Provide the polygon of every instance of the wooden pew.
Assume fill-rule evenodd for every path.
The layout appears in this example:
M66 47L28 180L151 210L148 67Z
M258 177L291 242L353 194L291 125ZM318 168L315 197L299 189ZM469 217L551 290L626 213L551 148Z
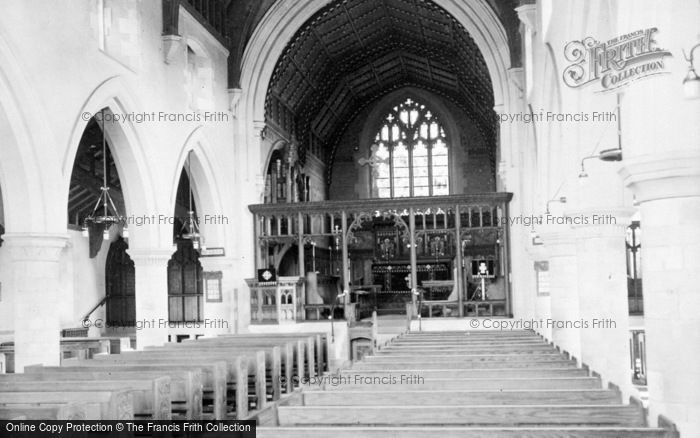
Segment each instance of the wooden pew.
M395 362L365 361L365 360L355 363L353 368L360 371L373 370L418 369L479 369L528 368L538 369L545 368L577 368L577 361L569 360L548 361L522 360L515 360L495 362L482 362L470 361L458 362L434 361L429 357L425 357L423 361L399 361Z
M162 376L168 376L171 380L171 414L173 419L200 420L202 416L202 369L191 368L183 370L167 369L156 371L130 371L125 367L121 367L114 370L105 370L101 368L86 368L78 369L70 367L44 367L40 365L25 367L25 374L15 374L14 380L29 381L68 380L112 380L119 381L139 379L155 379ZM0 375L0 382L4 381Z
M397 395L402 399L410 400L411 405L428 406L428 405L439 406L460 405L464 406L483 405L533 405L552 404L565 405L582 404L587 405L620 404L620 395L616 391L597 389L565 390L558 389L524 390L517 389L513 390L413 390L407 389L398 394L392 391L318 391L314 390L302 392L304 406L388 406L397 404Z
M24 392L33 393L42 392L46 393L67 391L76 392L92 392L125 390L132 394L134 416L157 420L171 420L170 377L164 376L153 379L125 380L118 381L112 380L76 380L72 381L60 380L32 380L32 377L24 378L18 378L14 375L4 375L0 381L0 393L19 393Z
M292 369L291 373L296 376L305 377L315 376L317 367L315 364L316 353L315 352L315 343L313 337L304 336L286 337L279 339L272 338L268 336L256 338L251 338L247 337L241 338L237 336L221 336L216 338L200 338L201 341L212 342L217 339L221 342L224 340L231 343L235 343L248 346L279 345L286 340L294 342Z
M111 344L110 340L105 339L81 337L74 337L72 338L61 338L60 342L61 360L73 357L90 358L95 354L102 353L111 354Z
M107 343L108 345L106 351L98 351L101 352L106 352L112 354L117 354L122 351L131 350L131 339L127 336L102 336L98 337L61 337L61 344L67 344L74 343L78 344L86 340L91 341L97 341L101 343Z
M213 406L213 413L214 419L227 419L227 414L235 411L236 419L243 415L247 415L248 409L247 379L248 373L248 361L242 357L233 359L224 357L220 355L198 355L194 357L188 357L178 354L158 354L132 351L134 352L125 352L118 355L99 355L94 358L89 366L99 363L134 366L139 365L164 366L166 365L187 366L208 367L204 374L214 376L220 372L223 376L219 382L208 382L214 386L208 386L205 382L205 402L210 401ZM220 371L211 368L212 365L219 367Z
M425 354L452 354L465 353L516 352L526 354L530 352L540 352L555 351L550 345L542 343L538 344L526 345L485 346L479 345L468 346L460 345L452 346L440 345L410 346L390 344L378 350L375 354L379 355L384 354L398 354L410 352Z
M491 349L459 349L459 350L444 348L445 349L421 350L417 351L395 350L381 350L372 356L385 358L392 357L411 357L428 355L432 357L457 356L457 357L472 356L505 355L516 355L520 357L539 357L544 356L561 355L556 350L548 349L521 350L513 349L505 349L501 350Z
M393 383L384 383L388 381L373 383L366 381L352 381L357 383L341 384L337 385L326 383L321 387L329 391L341 391L345 390L362 391L374 391L379 390L395 392L404 391L408 389L419 390L467 390L546 389L601 389L601 383L598 378L590 377L571 377L519 378L515 377L511 378L484 379L476 378L434 378L421 380L416 379L410 380L412 376L408 375L403 383L399 381L401 375L393 374L397 381Z
M281 377L281 354L280 347L275 345L265 346L251 346L226 343L189 342L189 343L168 343L161 347L147 347L145 351L180 351L186 355L197 355L210 353L214 351L219 351L232 357L241 356L248 358L249 362L257 361L260 351L264 352L264 371L256 366L256 375L260 372L265 378L266 387L259 390L265 390L265 394L273 401L278 400L281 395L280 387ZM256 392L257 390L258 379L256 379Z
M403 363L422 362L426 361L433 362L443 362L452 361L456 363L466 363L470 362L475 363L509 363L518 361L523 362L527 361L540 362L558 362L567 360L564 356L555 352L532 355L524 355L516 353L491 354L459 354L451 355L447 354L431 355L430 356L417 354L370 356L365 356L364 361L370 363Z
M0 420L90 420L98 420L102 418L95 418L92 412L96 411L99 415L100 409L99 403L67 403L63 404L36 406L21 404L0 407Z
M142 360L157 359L166 361L171 360L186 360L194 356L198 359L223 360L227 363L228 372L227 385L227 399L231 406L235 406L236 395L240 388L249 386L249 375L253 378L251 382L254 390L254 394L247 393L247 403L253 403L256 409L262 408L266 403L266 388L265 351L257 350L250 354L234 354L226 351L206 350L206 349L195 351L191 354L177 350L170 350L160 347L158 349L142 351L131 351L116 355L101 356L95 359L116 361L125 360Z
M196 371L201 372L202 392L202 399L194 401L196 411L193 416L199 416L205 419L223 420L227 418L227 400L226 389L228 374L228 364L224 361L217 361L199 360L193 358L185 361L170 361L157 360L128 362L123 360L118 362L103 360L76 360L68 361L61 367L70 370L85 369L89 371L149 373L154 372L163 375L169 375L174 372L189 371ZM243 401L247 402L247 387L236 396L241 397ZM240 403L241 414L247 415L247 403ZM111 355L105 357L113 357L122 355Z
M39 407L51 405L47 407L60 404L79 403L98 404L100 412L92 412L88 409L88 420L134 420L134 409L132 391L122 390L110 391L106 390L86 391L71 391L71 390L56 392L42 390L36 391L0 392L0 408L17 409L31 405Z
M67 337L60 339L61 360L77 357L82 359L89 358L98 353L118 353L124 350L130 349L130 337L98 337L94 338L86 337ZM4 357L4 371L0 369L0 373L15 373L14 362L15 351L14 342L10 341L0 344L0 352Z
M642 410L634 406L595 405L581 406L557 405L547 406L451 406L374 406L367 408L360 406L329 406L325 407L305 406L280 406L278 410L279 426L306 425L378 425L413 425L512 426L551 426L587 424L599 426L606 425L633 427L645 427L645 421Z
M328 371L328 358L329 358L327 333L323 332L302 332L298 333L278 333L262 334L258 333L254 334L250 333L244 334L223 334L218 337L225 338L251 339L255 340L274 339L280 340L283 339L305 339L309 337L313 337L314 348L307 351L313 351L313 360L316 365L316 373L319 374ZM311 358L306 359L311 363Z
M214 337L216 338L200 338L196 340L187 340L180 343L183 345L195 345L206 346L210 348L215 348L221 345L230 346L234 346L243 350L251 350L257 347L266 348L278 346L280 350L281 359L280 370L286 384L284 388L286 393L293 391L294 375L294 371L301 366L299 362L303 362L305 342L298 340L288 340L262 339L258 341L247 339L227 338Z
M425 378L464 378L466 377L483 379L488 378L498 378L519 377L523 378L532 377L538 378L547 377L585 377L589 375L587 369L568 367L566 368L508 368L480 369L476 368L472 369L421 369L411 368L393 369L389 372L384 370L377 370L369 369L365 370L351 369L341 371L339 375L353 376L357 375L372 376L390 376L400 374L417 374Z

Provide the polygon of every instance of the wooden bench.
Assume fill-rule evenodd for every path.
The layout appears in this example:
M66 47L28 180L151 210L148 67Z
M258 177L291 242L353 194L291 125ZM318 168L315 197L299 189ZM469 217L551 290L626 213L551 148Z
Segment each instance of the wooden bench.
M279 346L252 346L233 344L227 342L221 343L192 342L190 343L170 343L160 347L155 347L147 348L146 351L179 351L188 356L192 355L209 354L215 351L234 357L239 356L246 357L251 364L254 360L256 364L255 375L262 375L265 379L265 387L259 386L259 379L255 378L255 387L256 393L265 394L269 399L268 401L278 400L281 395L280 385L281 381L281 352ZM264 354L263 370L257 360L261 350Z
M360 406L328 406L324 407L306 406L280 406L278 410L279 426L306 425L356 425L439 425L486 426L490 425L509 426L531 426L578 425L585 424L599 426L610 425L628 427L645 427L645 420L642 410L634 406L589 405L585 406L556 405L504 406L372 406L368 408Z
M81 337L65 337L60 339L60 344L61 360L77 357L82 359L91 358L94 354L103 353L118 353L122 351L130 349L130 338L126 337L99 337L95 338ZM4 358L3 362L4 364L0 369L0 374L5 373L15 373L14 365L15 349L14 342L9 341L0 344L0 353Z
M294 348L294 357L292 374L303 377L307 377L316 375L317 368L316 363L316 348L314 338L310 336L281 337L278 339L269 336L259 337L250 337L247 335L240 336L236 335L223 335L216 338L200 339L202 340L215 339L226 340L232 343L237 343L241 345L257 346L262 345L279 345L285 341L290 341L295 343Z
M85 368L77 369L73 367L44 367L40 365L25 367L25 374L15 374L15 379L24 381L71 380L106 380L125 381L137 379L155 379L162 376L168 376L171 380L170 391L172 407L171 414L173 419L198 420L202 419L202 370L195 368L181 370L175 369L167 369L155 371L131 371L126 367L121 367L114 369L106 370L102 368Z
M42 407L46 405L52 406L61 404L82 403L95 404L99 406L98 412L93 412L88 409L87 420L134 420L134 409L132 391L124 390L110 391L106 390L84 391L74 391L70 390L55 392L42 390L40 391L0 392L0 408L15 409L21 409L29 406Z
M465 406L480 405L505 405L572 404L620 404L620 394L612 390L592 389L568 390L555 389L525 390L520 389L504 390L500 389L492 390L459 390L455 389L437 390L416 390L406 389L400 395L392 391L355 391L351 390L339 391L302 391L303 405L308 406L372 406L393 405L397 403L397 395L404 399L410 400L411 405L419 405L424 406L431 405L438 406L461 405Z
M307 426L285 427L273 427L257 426L256 431L256 438L359 438L383 438L390 437L413 438L513 438L561 438L566 437L575 438L678 438L678 433L663 429L656 428L626 427L562 426L544 428L538 427L505 427L491 426L487 427L451 426L360 426L325 426L321 427Z
M400 381L401 375L394 374L395 382L376 380L377 384L372 381L353 380L346 384L323 384L323 388L330 391L341 391L346 390L361 391L369 391L382 390L386 391L425 390L452 390L531 389L601 389L601 382L598 378L590 377L570 377L520 378L515 377L490 379L472 378L446 378L416 379L410 380L411 375L406 375L406 380Z
M106 372L156 372L162 375L187 370L197 370L201 372L202 380L202 395L200 412L203 419L227 420L227 396L226 391L228 375L228 365L225 361L203 360L196 358L186 358L179 360L127 360L119 355L109 355L104 358L121 357L121 360L75 360L67 361L62 367L74 370L78 368L91 370L102 370ZM247 387L236 396L241 398L238 402L239 410L236 414L247 415Z
M503 353L499 354L493 353L472 354L468 353L448 354L444 352L438 355L426 355L413 353L366 356L364 360L368 362L402 362L425 361L429 359L436 362L453 361L464 363L469 362L486 363L490 363L518 361L535 361L542 362L567 360L564 356L556 352L543 352L539 354L531 354L525 355L518 353Z
M354 365L354 369L362 371L371 370L415 369L483 369L522 368L576 368L578 364L574 360L549 360L545 361L527 360L493 361L495 362L481 361L483 362L476 361L450 362L438 360L431 360L431 358L426 356L422 361L415 360L401 361L362 361L358 362Z
M248 384L249 366L254 366L255 362L251 365L245 357L233 357L220 354L199 354L193 357L174 352L163 351L161 352L132 351L114 355L103 355L95 356L94 362L102 362L127 365L191 365L204 366L214 363L223 363L223 372L224 378L219 387L214 387L212 392L208 388L205 392L206 401L213 402L215 419L226 419L228 415L235 416L247 414L248 406ZM261 358L264 365L264 353Z
M186 345L194 345L205 346L208 348L216 348L219 346L228 346L238 348L242 350L254 350L259 348L263 348L279 347L281 356L280 371L280 375L284 377L285 386L280 388L280 392L283 388L286 393L293 391L294 375L295 370L303 367L304 357L304 347L306 344L300 340L284 340L265 339L257 341L247 339L227 338L220 338L201 338L195 341L187 341L180 344Z
M247 397L241 401L245 400L245 405L249 408L260 409L266 402L265 351L257 350L253 355L231 353L213 350L201 350L189 354L176 350L169 350L163 348L155 350L126 352L119 355L98 356L94 359L119 362L159 360L164 362L173 361L188 362L191 357L200 360L223 360L227 363L226 400L229 408L227 412L231 412L243 407L238 408L237 394L244 391ZM252 394L249 389L253 389Z
M366 370L350 369L341 371L339 375L344 376L366 375L364 376L389 376L399 374L414 374L419 375L425 378L464 378L466 377L483 379L488 378L498 378L519 377L523 378L534 377L585 377L589 375L587 369L577 368L543 368L539 369L521 368L467 369L436 369L396 368L390 372L383 370L374 370L370 369Z
M278 340L287 339L302 339L306 341L309 337L313 338L312 344L315 344L314 348L310 348L306 351L312 352L307 358L307 362L316 364L316 373L319 374L328 371L328 361L329 355L327 334L324 332L302 332L298 333L278 333L262 334L258 333L254 334L227 334L219 335L219 337L224 338L250 339L256 341L268 339ZM312 363L311 354L314 358Z
M393 347L383 348L375 353L375 356L379 356L402 357L407 355L414 356L417 354L434 356L457 355L478 355L501 354L512 354L516 353L522 356L528 356L554 354L560 354L547 345L542 346L524 347L504 347L500 349L493 347L437 347L433 349L424 348L416 349L408 349Z
M115 380L42 380L32 376L4 375L0 381L0 393L17 393L26 392L31 393L42 392L46 393L70 391L77 392L117 391L124 390L130 392L132 396L134 417L155 420L171 420L170 377L164 376L151 379Z
M90 413L95 411L100 412L99 404L95 403L67 403L63 404L36 406L26 405L9 405L5 407L0 407L0 420L86 420L90 419L95 420L100 420Z
M132 349L131 346L131 341L130 337L108 336L101 336L99 337L65 337L61 338L61 344L65 344L68 345L72 343L78 345L83 342L91 342L96 341L100 343L107 343L108 347L102 349L106 351L97 351L100 352L105 352L113 354L117 354L123 351ZM88 348L95 348L91 346Z

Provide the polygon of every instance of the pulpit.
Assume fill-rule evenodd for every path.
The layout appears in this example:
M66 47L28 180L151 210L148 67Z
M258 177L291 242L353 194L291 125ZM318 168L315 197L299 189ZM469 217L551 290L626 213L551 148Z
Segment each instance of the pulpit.
M303 294L304 278L295 276L280 277L275 281L259 281L255 279L245 279L251 291L251 323L290 323L304 319L303 310L304 299Z

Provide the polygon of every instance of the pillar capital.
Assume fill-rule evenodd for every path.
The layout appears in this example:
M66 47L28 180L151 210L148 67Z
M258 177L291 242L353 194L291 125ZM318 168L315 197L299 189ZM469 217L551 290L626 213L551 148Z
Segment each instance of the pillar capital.
M659 154L652 154L626 159L619 172L626 186L632 190L636 197L637 202L642 203L650 201L682 197L700 197L700 150L669 151L663 155Z
M176 249L173 248L131 248L126 251L137 266L159 266L164 263L166 264L171 258Z
M202 266L205 271L221 271L233 268L234 264L237 259L232 257L200 257L199 260Z
M526 26L534 31L537 31L537 21L536 19L537 5L533 3L529 4L524 4L520 6L515 8L515 10L520 21Z
M25 233L7 233L3 235L3 239L6 243L13 261L57 261L61 252L66 246L69 239L67 235L59 234Z

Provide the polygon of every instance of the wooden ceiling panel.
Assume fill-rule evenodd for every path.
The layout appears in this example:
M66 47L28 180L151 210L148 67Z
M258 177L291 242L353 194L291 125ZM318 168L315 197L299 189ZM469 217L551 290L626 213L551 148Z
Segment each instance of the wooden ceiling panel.
M294 36L276 66L270 89L294 115L296 130L302 150L315 134L326 150L325 156L332 160L337 140L351 117L363 107L392 90L409 85L434 91L452 100L474 119L488 139L495 140L495 119L488 116L494 106L491 82L483 57L466 30L445 11L430 1L418 0L335 0L310 19Z

